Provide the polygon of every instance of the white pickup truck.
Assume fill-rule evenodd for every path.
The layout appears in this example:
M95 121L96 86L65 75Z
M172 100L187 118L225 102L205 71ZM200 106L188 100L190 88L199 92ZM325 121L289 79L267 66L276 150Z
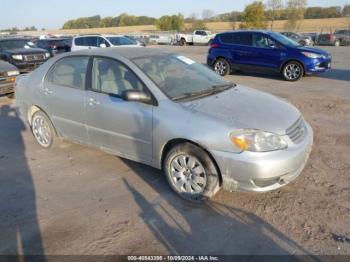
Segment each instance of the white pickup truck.
M214 39L215 35L216 34L211 34L211 32L210 31L200 30L196 30L192 33L194 34L176 34L176 40L178 44L182 45L182 46L187 44L190 45L199 45L208 44Z

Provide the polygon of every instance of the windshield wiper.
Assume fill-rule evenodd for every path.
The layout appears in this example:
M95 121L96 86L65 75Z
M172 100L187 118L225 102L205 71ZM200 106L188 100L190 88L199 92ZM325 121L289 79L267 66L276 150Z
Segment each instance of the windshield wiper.
M215 85L214 85L209 89L197 91L185 93L183 95L177 96L172 98L173 101L176 101L184 99L193 98L198 98L206 96L208 96L224 91L228 89L237 86L233 83L227 83L229 84Z

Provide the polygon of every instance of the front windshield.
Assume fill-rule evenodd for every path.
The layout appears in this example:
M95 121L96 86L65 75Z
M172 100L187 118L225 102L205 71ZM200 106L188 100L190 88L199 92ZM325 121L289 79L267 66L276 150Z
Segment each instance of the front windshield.
M293 40L279 33L273 32L269 34L275 39L275 40L279 42L283 45L290 47L299 47L300 45L300 44Z
M111 44L115 46L124 45L136 45L137 43L136 41L126 37L107 37L107 38L111 43Z
M195 62L188 58L183 56L172 54L163 54L161 55L137 58L132 61L172 100L178 100L182 98L186 98L195 97L199 94L209 94L219 88L228 88L233 86L232 83L224 79L211 70L204 66Z
M26 41L28 40L6 40L4 41L0 41L0 49L6 50L17 49L26 48L30 48L34 47L34 44L31 42Z

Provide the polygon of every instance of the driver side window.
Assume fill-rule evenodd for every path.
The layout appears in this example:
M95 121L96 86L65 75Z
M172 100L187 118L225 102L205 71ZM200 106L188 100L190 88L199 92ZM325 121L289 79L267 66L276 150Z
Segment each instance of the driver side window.
M145 91L145 88L143 84L135 74L123 64L113 59L105 58L95 58L93 63L92 76L92 90L103 93L110 94L118 96L122 96L123 92L129 90L134 90Z
M269 37L265 35L261 34L253 34L252 41L252 43L254 47L263 48L273 48L277 46L277 43Z

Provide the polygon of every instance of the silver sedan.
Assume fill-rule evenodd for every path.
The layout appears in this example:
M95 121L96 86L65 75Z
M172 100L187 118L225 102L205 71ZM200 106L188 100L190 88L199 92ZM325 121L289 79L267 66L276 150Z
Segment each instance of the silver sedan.
M280 188L295 179L304 168L313 144L313 130L296 108L284 101L271 95L232 83L220 77L209 69L186 57L152 48L112 48L81 51L55 57L30 74L19 78L16 84L16 101L23 119L29 124L38 143L45 148L53 148L63 138L158 168L163 170L172 189L184 198L197 201L208 199L216 194L220 188L230 191L245 191L264 192Z

